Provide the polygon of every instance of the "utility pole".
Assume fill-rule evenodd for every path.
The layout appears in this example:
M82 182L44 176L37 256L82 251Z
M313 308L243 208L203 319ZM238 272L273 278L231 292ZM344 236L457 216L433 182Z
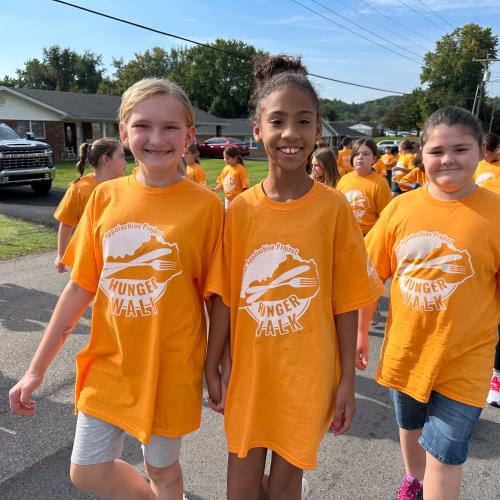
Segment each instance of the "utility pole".
M483 96L484 92L484 88L485 84L489 81L490 76L489 65L492 62L500 62L500 59L491 58L487 55L486 59L479 59L473 58L472 60L475 62L480 62L483 67L483 75L481 80L477 88L475 97L473 105L472 113L477 117L479 117L480 110Z

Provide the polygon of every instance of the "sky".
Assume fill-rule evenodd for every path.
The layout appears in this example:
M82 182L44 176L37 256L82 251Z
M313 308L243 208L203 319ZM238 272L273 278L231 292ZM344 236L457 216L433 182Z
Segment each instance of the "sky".
M400 92L410 92L420 84L422 56L435 48L436 42L444 35L470 22L492 28L495 35L500 36L500 0L231 0L139 0L68 0L72 3L200 42L211 43L218 38L237 39L269 52L300 55L309 72L344 81ZM42 48L54 45L70 48L80 53L87 50L101 55L108 76L112 76L112 59L121 57L127 62L137 53L156 46L168 49L191 44L96 16L50 0L1 0L0 5L0 76L15 76L15 69L24 67L24 62L31 58L42 58ZM359 103L393 94L312 78L321 97ZM488 95L500 96L500 62L492 64Z

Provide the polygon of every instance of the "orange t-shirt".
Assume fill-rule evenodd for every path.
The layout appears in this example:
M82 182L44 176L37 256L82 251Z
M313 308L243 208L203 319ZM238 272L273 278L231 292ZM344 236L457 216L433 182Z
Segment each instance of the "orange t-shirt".
M70 184L66 192L58 206L54 214L55 219L64 224L71 227L75 227L78 223L83 213L90 196L99 183L93 174L87 174L76 181Z
M206 185L206 175L204 170L202 166L198 163L194 163L193 165L187 165L186 170L186 177L196 183Z
M368 176L364 177L357 175L356 172L351 172L341 178L336 188L345 195L357 219L363 234L368 233L378 219L382 211L392 198L390 187L385 179L375 172L371 172Z
M221 241L223 221L223 210L217 195L187 179L165 188L151 188L138 183L133 175L108 182L96 188L63 260L72 267L71 279L81 287L95 294L89 343L77 356L77 376L75 392L76 408L125 430L147 444L152 434L172 437L184 435L200 427L202 387L206 342L206 330L203 297L207 296L205 285L211 262Z
M226 164L225 166L219 175L216 182L223 187L225 198L231 201L240 193L249 188L248 174L246 169L243 165L239 164L235 167Z
M425 186L394 199L365 239L368 252L380 277L385 280L392 277L389 316L376 379L380 384L397 389L425 404L433 390L449 398L472 406L483 407L487 396L498 335L497 328L500 315L500 235L498 217L500 210L500 197L480 187L461 200L445 202L432 198Z
M397 161L397 157L395 156L391 153L392 154L383 154L381 157L382 162L384 163L386 171L387 170L392 170L393 166L395 166L395 165Z
M314 469L321 439L332 421L336 386L339 379L338 347L334 319L335 315L355 310L374 301L384 289L368 262L361 234L345 198L335 190L315 181L313 187L300 199L285 203L274 202L267 198L260 183L244 192L229 207L225 222L222 271L211 274L206 288L220 295L231 310L231 349L233 362L225 409L225 427L229 451L243 458L251 448L269 447L295 466L305 469Z
M500 176L498 177L490 178L483 183L481 187L489 190L495 193L500 195Z
M490 162L485 161L487 160L482 160L479 162L473 177L476 184L482 186L483 183L492 178L500 176L500 161Z
M393 168L393 174L392 181L397 183L401 177L403 177L408 172L401 171L402 168L410 170L414 168L413 162L414 158L414 153L405 153L399 155L396 165Z
M351 172L353 169L350 163L350 160L352 149L345 148L341 150L340 150L338 154L337 164L344 172L345 173Z
M399 179L398 185L402 191L408 191L412 189L414 184L416 183L422 186L426 184L427 180L425 173L419 167L414 167L410 172Z
M388 176L387 175L386 170L386 165L380 158L373 164L372 168L380 175L384 177Z

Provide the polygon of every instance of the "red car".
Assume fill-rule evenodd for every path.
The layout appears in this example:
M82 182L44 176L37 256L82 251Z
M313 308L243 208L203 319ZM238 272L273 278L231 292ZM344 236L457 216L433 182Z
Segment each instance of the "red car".
M223 151L227 148L232 146L237 147L242 157L250 154L248 144L238 139L226 137L215 137L207 140L202 143L197 145L200 156L207 157L216 157L223 158Z

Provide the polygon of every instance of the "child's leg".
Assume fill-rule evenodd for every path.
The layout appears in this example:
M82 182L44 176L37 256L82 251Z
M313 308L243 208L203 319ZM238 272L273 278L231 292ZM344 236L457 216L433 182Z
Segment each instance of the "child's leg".
M229 453L228 460L227 485L227 500L261 500L265 498L262 486L267 450L266 448L254 448L249 451L246 458L239 458L233 453Z
M156 436L152 436L149 445L142 445L145 467L150 479L150 486L153 499L172 500L182 500L183 496L183 477L179 459L182 439Z
M419 402L407 395L398 391L391 389L390 393L394 408L397 423L399 427L400 443L406 473L421 481L423 480L425 471L425 452L418 443L425 421L427 413L427 405Z
M499 339L496 348L495 356L494 361L494 368L492 376L490 383L490 389L487 398L487 402L493 406L500 407L500 324L498 327Z
M456 500L459 498L461 479L462 465L448 465L440 462L429 453L426 453L426 466L424 486L424 496L425 500Z
M70 473L72 482L77 488L91 492L104 497L130 499L149 499L151 495L151 489L137 469L119 459L122 451L124 436L124 431L104 421L80 412L78 418L72 455Z
M448 398L436 392L432 392L428 405L428 416L419 443L427 453L426 469L424 479L424 499L429 500L458 500L461 480L461 465L467 460L469 442L471 438L473 429L481 413L481 408L470 406Z
M292 465L278 454L273 451L270 472L267 482L266 492L269 500L301 500L302 480L303 470Z

